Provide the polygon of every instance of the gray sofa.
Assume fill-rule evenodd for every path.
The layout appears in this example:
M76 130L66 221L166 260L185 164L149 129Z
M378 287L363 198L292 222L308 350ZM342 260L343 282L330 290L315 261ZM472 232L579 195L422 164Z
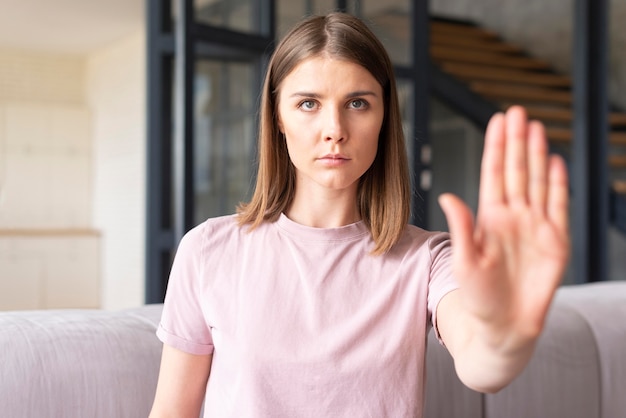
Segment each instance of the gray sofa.
M158 371L161 345L154 335L161 311L161 305L149 305L135 309L112 312L93 310L73 310L0 312L0 416L15 418L71 417L84 418L146 417L152 402ZM612 282L560 288L552 307L545 332L527 369L508 387L495 395L483 395L465 388L456 378L450 356L430 335L429 340L425 418L472 418L477 417L500 418L626 418L626 282Z

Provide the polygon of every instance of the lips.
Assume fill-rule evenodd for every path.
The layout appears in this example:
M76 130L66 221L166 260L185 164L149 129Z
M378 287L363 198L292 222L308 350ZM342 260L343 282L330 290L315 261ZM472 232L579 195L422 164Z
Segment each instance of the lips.
M318 162L323 166L330 168L336 168L341 167L348 163L351 159L346 156L341 154L328 154L324 156L319 158L318 157Z
M320 158L322 160L342 160L346 161L350 159L349 158L341 154L328 154Z

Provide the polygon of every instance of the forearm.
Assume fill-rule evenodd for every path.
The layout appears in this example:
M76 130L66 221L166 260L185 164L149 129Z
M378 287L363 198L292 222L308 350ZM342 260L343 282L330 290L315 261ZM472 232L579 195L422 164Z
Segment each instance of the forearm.
M470 388L480 392L492 393L498 391L507 385L521 373L531 358L541 330L537 329L523 332L511 331L503 325L506 321L494 324L493 322L475 318L470 314L464 311L463 305L460 300L460 291L454 291L441 301L438 311L441 336L454 359L455 368L458 376L463 383Z
M454 359L455 369L460 380L468 387L479 392L494 393L505 387L521 373L531 358L536 344L536 338L527 338L513 342L503 342L499 344L494 344L487 335L481 334L480 325L473 326L468 323L459 336L455 346L449 348Z
M200 413L207 383L210 374L212 355L194 355L182 352L169 346L164 345L157 387L153 406L149 418L177 418L198 417Z

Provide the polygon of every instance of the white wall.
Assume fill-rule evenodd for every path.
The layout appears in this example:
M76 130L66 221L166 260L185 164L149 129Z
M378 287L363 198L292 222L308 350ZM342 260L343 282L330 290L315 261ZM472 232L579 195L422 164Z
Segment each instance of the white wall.
M145 38L142 30L88 56L86 73L87 101L92 113L94 160L94 224L102 233L102 307L113 309L142 305L144 299L145 221L146 180L145 175L146 134L145 125L145 80Z
M84 74L84 60L81 56L50 54L0 47L0 100L4 102L10 101L60 103L69 104L84 104L83 88Z
M76 56L54 55L2 48L0 52L0 309L25 309L78 307L91 308L99 306L99 235L92 227L92 194L90 113L84 102L84 83L85 59Z
M100 307L114 309L136 306L144 303L145 191L145 42L143 30L139 29L133 34L87 56L52 54L0 48L0 309L31 309L53 307Z

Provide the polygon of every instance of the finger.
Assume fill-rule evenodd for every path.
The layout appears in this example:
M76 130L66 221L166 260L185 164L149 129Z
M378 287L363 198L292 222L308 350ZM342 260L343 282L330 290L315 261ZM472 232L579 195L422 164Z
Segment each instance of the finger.
M544 125L537 121L531 121L528 127L528 134L529 140L528 147L529 151L528 156L529 181L528 188L528 192L529 202L532 208L538 212L545 213L547 187L548 155L548 148Z
M463 201L454 195L447 193L439 197L439 203L446 217L451 236L454 252L454 260L458 265L467 266L471 265L476 259L476 251L473 238L474 228L473 216L471 211Z
M551 221L562 233L566 233L569 227L569 215L568 211L569 201L569 189L567 169L565 162L561 157L553 155L549 161L549 189L547 195L547 211L548 217Z
M501 113L496 113L491 119L487 127L485 135L485 141L481 166L481 176L479 194L479 208L487 207L493 204L500 204L504 202L504 187L503 178L505 133L504 128L504 115Z
M505 119L506 142L505 147L505 167L504 171L505 183L505 192L506 200L510 203L526 203L527 197L527 119L525 110L519 106L513 106L507 111Z

